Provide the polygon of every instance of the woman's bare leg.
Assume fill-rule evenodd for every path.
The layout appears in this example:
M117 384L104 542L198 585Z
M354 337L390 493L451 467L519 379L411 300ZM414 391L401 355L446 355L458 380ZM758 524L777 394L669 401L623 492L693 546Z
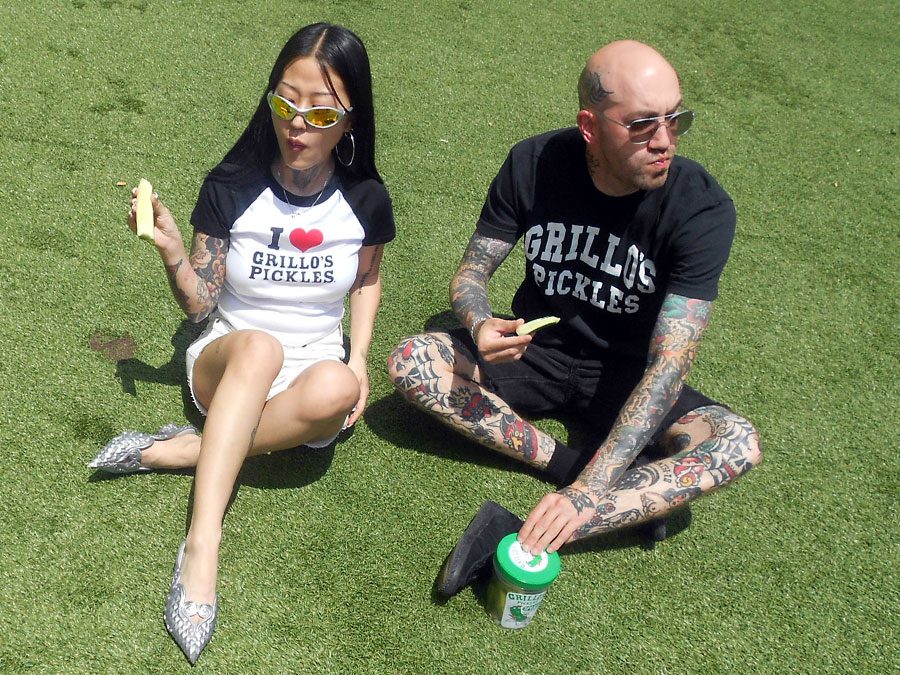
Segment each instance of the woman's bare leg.
M280 346L265 334L245 331L232 334L213 343L198 357L194 373L194 386L198 398L209 410L203 436L189 436L178 447L170 442L158 442L147 451L156 449L161 463L166 461L166 445L172 446L181 454L186 467L196 464L194 503L181 577L190 600L212 603L215 592L222 519L238 473L246 456L289 448L336 435L359 396L359 384L351 370L339 361L322 361L305 370L288 389L266 402L266 396L282 361ZM151 456L143 458L147 464L154 465Z
M275 396L265 404L249 456L274 452L333 437L341 430L347 416L359 397L358 382L350 369L340 361L322 361L305 370L289 388ZM165 441L158 441L142 453L141 464L158 469L174 469L196 467L200 455L201 439L199 435L188 434Z
M197 359L194 370L194 386L198 399L209 409L203 437L200 441L194 484L194 502L182 568L182 581L188 598L199 603L214 602L222 520L237 474L251 446L268 392L283 362L283 354L280 344L270 336L256 331L239 331L220 338L209 345Z

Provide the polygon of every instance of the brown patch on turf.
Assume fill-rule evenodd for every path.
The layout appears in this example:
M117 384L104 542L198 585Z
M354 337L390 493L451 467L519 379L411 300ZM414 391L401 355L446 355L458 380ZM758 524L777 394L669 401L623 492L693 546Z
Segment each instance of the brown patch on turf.
M135 350L135 342L132 336L128 335L122 337L114 338L102 333L95 333L89 337L89 345L92 350L101 353L108 359L113 362L117 362L123 360L133 358Z

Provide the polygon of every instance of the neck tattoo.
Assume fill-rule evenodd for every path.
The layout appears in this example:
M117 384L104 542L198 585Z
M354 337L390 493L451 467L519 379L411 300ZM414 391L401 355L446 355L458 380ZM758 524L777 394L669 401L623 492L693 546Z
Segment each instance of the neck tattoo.
M297 170L293 170L294 184L302 189L306 188L313 183L313 179L317 177L310 172ZM319 201L325 192L334 173L333 167L328 173L323 183L322 187L316 195L315 199L312 204L304 208L304 210L314 207ZM280 168L277 171L278 177L278 181L283 193L284 200L287 204L291 204L285 186L285 181ZM299 212L296 208L293 215L297 215Z

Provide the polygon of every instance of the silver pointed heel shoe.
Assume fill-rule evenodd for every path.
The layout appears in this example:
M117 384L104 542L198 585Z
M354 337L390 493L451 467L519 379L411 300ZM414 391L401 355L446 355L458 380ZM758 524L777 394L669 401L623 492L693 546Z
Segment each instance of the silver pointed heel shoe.
M199 434L198 430L192 425L179 426L174 424L166 424L155 435L136 431L126 431L112 439L86 467L114 474L124 474L151 470L152 469L141 465L141 453L157 441L163 441L188 433Z
M168 595L164 615L165 623L168 631L193 666L200 654L209 642L215 629L218 606L218 594L216 594L214 604L198 603L186 599L185 589L181 583L181 568L186 542L183 541L179 549L173 573L172 585ZM199 623L193 620L195 616L201 617Z

